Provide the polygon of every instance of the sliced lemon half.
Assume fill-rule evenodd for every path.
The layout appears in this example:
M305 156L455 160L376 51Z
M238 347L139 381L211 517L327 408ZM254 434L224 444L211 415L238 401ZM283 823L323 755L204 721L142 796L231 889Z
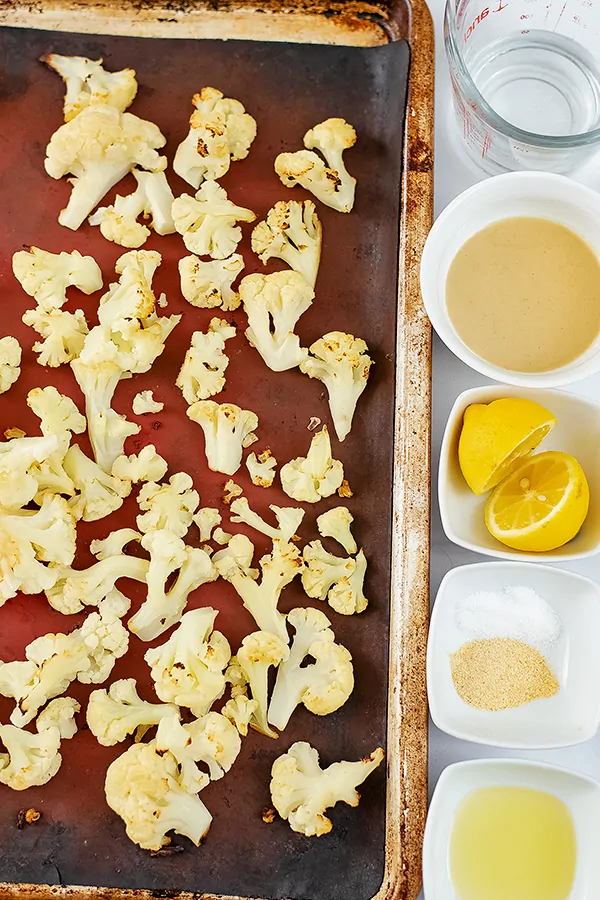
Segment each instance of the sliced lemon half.
M583 468L574 457L562 452L551 451L533 455L525 460L496 487L490 496L485 509L485 521L490 534L506 546L528 552L546 552L563 546L578 534L586 518L589 506L589 488Z
M557 422L556 417L544 407L533 401L521 398L504 398L485 404L472 404L465 410L458 450L459 464L465 480L475 494L481 495L489 491L504 479L523 457L530 455L540 444Z

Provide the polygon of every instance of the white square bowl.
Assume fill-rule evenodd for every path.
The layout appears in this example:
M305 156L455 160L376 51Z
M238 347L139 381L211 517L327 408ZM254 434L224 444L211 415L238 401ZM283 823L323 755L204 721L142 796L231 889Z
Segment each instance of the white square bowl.
M523 388L505 385L492 385L464 391L457 399L450 413L444 434L440 455L438 488L441 519L446 536L457 545L496 558L542 561L549 560L558 562L590 556L600 551L600 405L588 399L559 390ZM579 461L586 475L590 490L590 505L588 515L580 532L571 542L555 550L542 553L527 553L504 546L490 535L485 525L484 509L489 495L478 497L469 488L460 470L458 458L458 444L466 408L475 403L488 404L495 400L509 397L525 398L537 402L552 412L557 418L557 423L540 447L540 452L547 450L559 450L572 455Z
M576 868L574 882L568 900L597 900L600 888L600 786L590 778L562 768L523 760L488 759L457 763L446 768L439 779L430 806L426 825L423 852L424 900L459 900L451 881L449 853L450 839L457 809L465 797L474 790L494 786L520 787L543 791L554 795L564 802L569 809L573 818L576 838Z
M430 710L433 721L441 730L461 739L488 745L516 749L549 749L582 743L596 735L600 721L600 585L584 577L553 567L517 562L489 562L455 568L447 574L440 585L432 613L427 654L427 681ZM543 653L560 683L560 689L553 697L535 700L514 709L495 711L479 710L463 701L456 691L451 674L450 655L471 638L457 627L455 611L457 601L479 591L499 591L515 585L531 588L550 604L562 621L562 634L558 642Z

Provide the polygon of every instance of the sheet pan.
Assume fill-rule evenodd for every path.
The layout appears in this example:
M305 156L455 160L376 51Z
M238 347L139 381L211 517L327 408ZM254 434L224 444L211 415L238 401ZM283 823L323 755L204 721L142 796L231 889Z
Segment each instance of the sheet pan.
M41 166L46 139L60 122L61 82L35 61L45 50L105 57L109 66L134 65L142 87L132 111L157 121L168 138L168 156L185 133L190 93L209 82L244 100L259 122L259 135L248 160L234 165L223 183L238 202L263 215L276 199L303 198L300 188L288 193L270 168L278 150L299 146L305 128L330 114L346 115L362 137L348 162L360 181L356 211L348 217L320 208L326 241L315 306L302 318L299 332L306 343L335 327L366 337L377 363L351 435L342 446L334 442L356 495L349 505L356 515L358 536L370 560L368 587L372 605L366 616L347 619L331 614L336 635L354 654L358 685L347 707L322 721L301 710L277 743L253 734L231 774L202 793L216 819L205 845L168 858L152 859L125 840L122 824L104 805L101 773L120 748L99 748L89 732L64 745L64 767L51 784L21 796L0 788L0 890L7 896L54 897L56 890L32 885L89 885L112 897L183 890L219 895L314 898L413 897L418 893L420 844L425 805L426 716L424 658L427 610L429 365L429 332L415 288L418 253L431 210L431 153L426 110L413 105L418 93L410 85L405 108L408 46L398 39L409 18L404 7L394 15L354 19L360 43L383 45L373 49L204 41L190 39L152 40L2 29L4 143L0 149L1 195L9 213L0 240L3 258L0 282L5 311L2 333L15 333L29 348L32 334L18 320L29 304L10 274L10 255L24 242L55 250L76 248L96 256L108 281L119 250L88 228L73 236L54 221L69 188L44 176ZM268 802L268 775L273 758L298 738L312 741L326 761L365 754L387 738L389 765L365 785L360 810L335 809L333 834L312 843L291 833L285 824L264 825L259 815ZM151 372L119 387L115 407L129 414L132 394L151 386L166 405L164 413L142 421L142 433L128 443L129 453L151 439L170 461L170 472L183 469L193 475L204 505L217 503L225 479L206 470L200 428L184 420L185 405L173 383L192 331L207 326L211 311L191 310L178 294L176 260L185 253L179 237L151 239L145 247L159 249L164 258L156 283L169 296L169 311L187 313ZM244 314L235 314L241 332L228 346L232 360L224 400L240 401L260 415L259 448L269 443L281 462L304 451L309 441L308 421L314 415L329 423L326 400L318 382L309 382L298 372L271 374L241 336ZM13 600L0 614L9 627L0 635L0 658L21 658L25 643L46 630L65 630L65 618L48 610L43 598ZM27 389L48 382L77 397L69 371L41 370L28 352L21 381L0 403L0 426L18 424L34 433L35 420L23 412ZM197 592L191 605L215 604L221 611L217 623L235 645L254 626L231 589L221 582ZM132 521L136 507L129 502L121 516L82 529L77 565L88 565L85 540ZM138 645L118 666L112 678L135 675L149 698L150 684ZM264 514L268 503L288 503L282 491L254 489L241 471L237 477L254 507ZM15 814L24 803L44 810L43 824L17 832ZM296 11L266 13L274 24L300 16L329 25L334 18ZM14 8L5 16L8 24L67 25L64 19L19 20ZM284 592L283 610L307 601L294 584ZM196 4L186 4L178 25L202 21ZM130 22L148 34L146 14L158 4L145 4ZM85 4L85 18L73 13L68 28L83 30L93 4ZM247 230L242 248L249 271L263 269L250 255ZM316 537L313 510L301 532L304 541ZM235 10L213 14L215 21L231 23ZM422 59L412 44L412 80ZM260 554L268 548L249 530ZM339 19L337 37L351 37ZM91 310L95 302L81 297L82 309ZM176 194L187 188L172 176Z

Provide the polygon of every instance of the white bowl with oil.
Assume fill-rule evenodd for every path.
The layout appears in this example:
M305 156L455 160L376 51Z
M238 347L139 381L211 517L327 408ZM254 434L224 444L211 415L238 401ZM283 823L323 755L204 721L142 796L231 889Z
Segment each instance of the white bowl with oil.
M600 725L600 585L585 577L555 567L517 562L488 562L459 567L449 571L440 585L432 611L427 654L427 683L430 712L436 726L452 736L476 743L521 750L548 749L574 745L592 739ZM531 588L551 606L561 620L562 632L557 642L549 647L538 647L561 685L554 697L535 700L516 708L496 711L480 710L463 701L454 687L449 656L473 638L458 627L456 619L457 603L474 593L500 591L515 586Z
M504 385L491 385L465 391L457 398L448 418L441 446L438 483L439 502L442 525L447 536L453 543L482 554L502 559L561 562L590 556L600 551L600 404L580 396L557 390L530 389ZM495 400L509 397L526 398L541 404L557 417L557 424L539 447L539 451L557 450L573 455L582 466L590 487L590 503L587 517L578 535L564 546L548 552L528 553L508 547L496 540L486 529L484 510L489 495L476 496L468 486L461 472L458 459L458 445L465 409L473 403L488 404Z
M459 806L471 792L488 787L524 788L549 793L563 802L571 814L576 842L575 876L568 900L597 900L600 880L600 785L590 778L560 767L518 759L489 759L456 763L446 768L438 780L429 809L425 832L423 852L423 879L425 900L463 900L452 883L450 851L452 834Z
M474 235L496 221L514 217L534 217L545 218L563 225L582 238L600 259L600 194L564 176L545 172L515 172L489 178L466 190L447 206L434 223L426 242L422 256L420 275L421 291L424 304L435 331L452 352L473 369L493 379L519 386L538 387L557 387L577 381L600 371L600 334L588 349L569 364L543 372L516 372L491 363L476 354L464 343L451 322L446 305L446 281L450 267L458 251Z

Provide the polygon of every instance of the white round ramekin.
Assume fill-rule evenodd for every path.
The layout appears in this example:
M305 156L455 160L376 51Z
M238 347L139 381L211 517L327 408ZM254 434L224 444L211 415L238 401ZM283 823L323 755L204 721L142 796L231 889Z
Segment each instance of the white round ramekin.
M512 217L538 217L550 219L564 225L580 236L600 258L600 194L564 176L542 172L514 172L486 179L462 193L443 211L434 224L427 239L422 256L420 275L423 302L435 331L452 352L473 369L498 381L524 387L556 387L577 381L600 371L600 337L579 357L568 365L542 373L525 373L504 369L486 361L471 351L461 339L451 323L446 306L446 281L449 268L457 252L471 236L496 221Z

